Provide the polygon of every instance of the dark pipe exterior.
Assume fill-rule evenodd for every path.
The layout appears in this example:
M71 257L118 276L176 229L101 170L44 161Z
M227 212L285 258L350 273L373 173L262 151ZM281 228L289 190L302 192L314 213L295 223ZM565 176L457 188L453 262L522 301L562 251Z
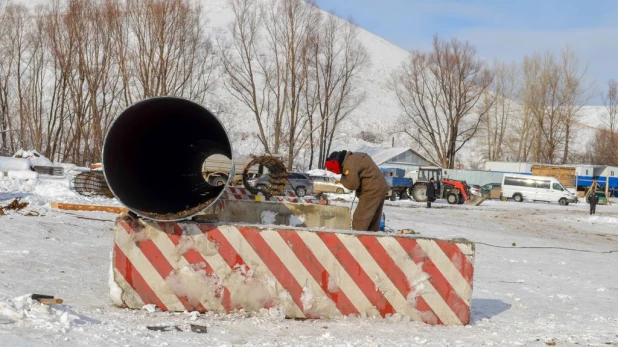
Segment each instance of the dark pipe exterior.
M214 114L198 104L181 98L171 97L157 97L138 102L123 111L113 123L106 136L103 149L103 170L110 189L119 201L137 215L156 220L169 221L187 219L214 203L220 196L225 186L216 187L207 183L202 174L202 167L206 158L214 154L220 154L232 159L232 149L226 131ZM229 171L233 171L233 163Z

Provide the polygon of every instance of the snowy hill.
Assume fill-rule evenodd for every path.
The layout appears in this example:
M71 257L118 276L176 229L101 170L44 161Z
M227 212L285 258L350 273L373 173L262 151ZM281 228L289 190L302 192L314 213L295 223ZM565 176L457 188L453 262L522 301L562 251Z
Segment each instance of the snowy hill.
M365 100L347 120L342 128L342 138L340 142L348 143L354 139L345 137L355 137L361 130L370 130L374 132L383 131L390 129L401 113L398 102L388 86L389 80L392 73L408 55L407 51L387 41L382 38L359 27L358 37L369 53L370 59L370 65L364 70L360 79L366 94ZM222 34L229 38L229 32L228 27L233 20L233 14L227 0L202 0L204 14L208 19L207 27L210 31ZM222 85L222 80L216 90L217 97L223 99L232 114L244 113L245 109L234 103L228 92ZM223 115L223 120L229 128L241 130L254 129L254 120L252 115L245 113L247 119L240 125L236 121L232 122ZM253 145L239 144L243 148L252 148ZM323 11L324 15L330 16L329 12ZM256 0L261 3L265 0Z
M389 86L389 81L394 70L400 66L409 52L364 29L359 28L359 39L366 48L370 57L370 65L361 73L360 82L366 94L365 100L347 119L341 126L333 149L352 149L365 145L374 145L391 146L391 133L397 129L397 122L402 113L398 102ZM244 107L235 102L220 80L220 85L216 89L216 98L225 104L228 110L227 115L221 117L231 131L236 152L246 154L260 147L256 139L235 137L237 132L252 132L255 122L252 115L248 113ZM603 106L587 106L581 110L572 147L578 152L583 152L598 128L602 125L599 116L605 112ZM228 37L228 27L233 20L233 14L227 0L202 0L203 9L208 21L208 29ZM478 150L473 140L459 153L460 160L467 164L478 160ZM368 131L382 135L376 143L367 143L359 138L360 131ZM393 135L395 139L395 146L410 146L409 142L405 135ZM244 113L245 120L239 122L237 117ZM324 15L332 15L323 10ZM262 3L266 0L256 0Z

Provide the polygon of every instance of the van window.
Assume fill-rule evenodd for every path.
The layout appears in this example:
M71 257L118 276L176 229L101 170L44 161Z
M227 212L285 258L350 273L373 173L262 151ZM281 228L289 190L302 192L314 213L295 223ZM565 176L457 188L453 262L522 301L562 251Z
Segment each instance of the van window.
M524 182L524 186L531 188L536 188L536 181L532 179L525 179Z
M537 181L537 188L546 189L550 189L550 181L545 181L545 180L543 181Z
M560 184L558 183L553 183L553 189L555 190L564 191L564 190Z
M524 186L524 184L523 179L514 177L505 177L504 182L505 185L520 186Z

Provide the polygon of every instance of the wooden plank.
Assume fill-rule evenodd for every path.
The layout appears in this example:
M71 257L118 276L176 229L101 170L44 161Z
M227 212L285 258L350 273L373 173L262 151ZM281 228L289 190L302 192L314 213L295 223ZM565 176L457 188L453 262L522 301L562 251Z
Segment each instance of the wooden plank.
M128 209L124 208L125 207L112 206L92 205L76 204L60 203L52 202L51 207L55 209L67 210L80 211L100 211L104 212L117 213L119 214L128 212Z
M576 180L577 176L575 167L560 167L548 165L533 165L532 170L532 174L536 176L546 176L553 177L560 181L566 188L571 188L576 186Z

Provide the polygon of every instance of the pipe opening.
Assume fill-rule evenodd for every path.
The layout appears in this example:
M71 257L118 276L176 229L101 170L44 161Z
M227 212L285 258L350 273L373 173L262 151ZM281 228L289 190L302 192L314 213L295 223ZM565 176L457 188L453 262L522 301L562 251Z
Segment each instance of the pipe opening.
M216 154L232 159L232 149L225 130L217 118L209 111L200 105L184 99L172 97L159 97L141 101L124 110L112 125L105 139L103 154L103 167L106 179L112 191L119 201L138 215L158 220L178 220L191 217L217 200L226 185L214 186L205 180L202 168L207 158ZM227 171L232 172L231 160Z

